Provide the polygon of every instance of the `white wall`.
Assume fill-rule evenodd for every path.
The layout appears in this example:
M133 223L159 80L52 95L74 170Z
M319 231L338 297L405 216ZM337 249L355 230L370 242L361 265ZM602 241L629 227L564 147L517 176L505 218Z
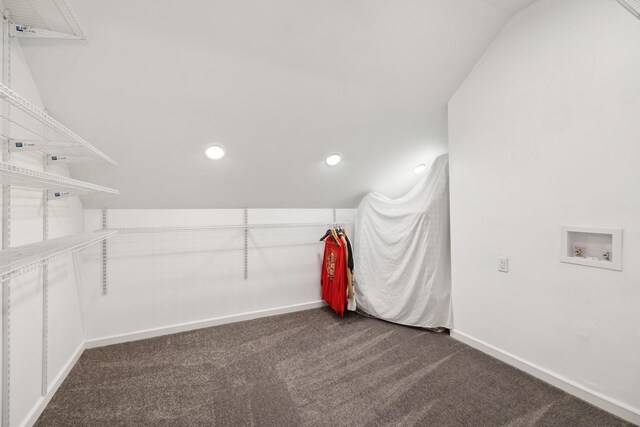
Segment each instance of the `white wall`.
M309 308L320 305L320 273L323 245L319 240L327 228L311 227L303 228L251 229L248 235L248 280L244 281L244 234L243 230L185 233L119 235L109 240L108 259L108 294L103 296L100 281L84 280L82 289L86 339L105 344L104 338L115 337L115 341L130 339L125 335L150 336L140 331L187 329L206 321L218 322L229 316L237 318L265 311L272 312L300 308ZM183 210L108 210L109 228L150 227L182 227L243 224L243 209L213 210ZM329 223L333 217L331 209L250 209L248 215L249 224L296 223ZM102 255L100 247L84 250L83 277L100 277ZM101 228L101 210L85 210L85 226L88 232ZM337 210L337 221L354 222L356 210Z
M10 342L11 384L11 425L20 425L41 401L42 349L42 275L40 269L18 277L11 282ZM62 371L83 341L83 325L76 276L77 266L73 258L69 257L49 264L49 322L48 381L50 386ZM43 215L42 192L13 189L11 193L11 248L41 241L43 237ZM49 202L49 238L81 233L83 228L83 210L79 198L67 198ZM43 107L39 94L17 40L11 39L11 88L37 106ZM42 154L11 154L10 163L43 171ZM65 165L56 165L47 171L60 175L70 176ZM11 131L13 137L19 137L19 129L14 127Z
M449 103L451 181L453 305L456 336L475 344L492 346L497 353L506 353L555 376L596 398L592 400L620 414L640 423L640 262L640 166L640 22L613 1L597 0L542 0L512 18ZM606 226L623 228L623 272L559 263L561 225ZM506 274L497 272L497 255L509 256L511 271Z

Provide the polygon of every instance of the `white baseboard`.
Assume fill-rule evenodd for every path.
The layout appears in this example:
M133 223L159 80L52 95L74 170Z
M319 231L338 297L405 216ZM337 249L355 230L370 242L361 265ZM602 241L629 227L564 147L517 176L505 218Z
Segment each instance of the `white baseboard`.
M92 348L121 343L145 339L182 332L253 319L289 313L322 307L327 304L323 301L314 301L310 302L267 309L195 321L149 329L140 331L109 336L85 341L85 348Z
M586 387L562 376L534 364L514 355L499 349L496 347L456 330L451 330L450 335L455 339L479 350L537 378L619 417L635 424L640 425L640 410L618 401Z
M83 341L78 347L66 363L63 368L53 380L46 395L46 396L40 398L33 408L29 413L20 426L28 427L33 426L48 404L60 386L66 378L79 359L85 349L84 342Z

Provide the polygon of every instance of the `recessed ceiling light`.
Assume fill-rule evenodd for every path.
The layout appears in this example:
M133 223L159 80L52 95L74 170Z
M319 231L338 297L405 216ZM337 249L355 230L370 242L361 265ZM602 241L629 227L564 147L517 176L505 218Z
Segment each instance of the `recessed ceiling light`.
M426 167L426 165L424 164L418 164L414 169L414 173L419 174L420 174L425 171Z
M334 166L341 162L341 155L338 153L332 153L327 157L325 161L327 165L332 166Z
M216 145L213 145L208 147L205 151L206 156L211 159L216 160L218 160L224 157L225 153L224 149L220 146Z

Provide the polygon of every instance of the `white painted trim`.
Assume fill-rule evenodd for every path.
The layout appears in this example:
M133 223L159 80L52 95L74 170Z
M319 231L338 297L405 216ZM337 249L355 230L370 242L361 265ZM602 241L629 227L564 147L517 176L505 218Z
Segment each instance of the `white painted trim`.
M562 390L632 423L640 425L640 409L635 408L611 398L562 376L534 364L530 362L457 330L451 330L450 336L455 339L481 351L506 363L556 387Z
M101 338L91 339L84 342L87 349L145 339L193 330L259 318L318 308L327 304L323 301L314 301L310 302L267 309L201 320L166 326L134 332L121 334Z
M81 356L85 349L84 341L78 347L52 382L46 396L40 398L20 425L22 427L28 427L33 426L48 404L60 386L66 378Z

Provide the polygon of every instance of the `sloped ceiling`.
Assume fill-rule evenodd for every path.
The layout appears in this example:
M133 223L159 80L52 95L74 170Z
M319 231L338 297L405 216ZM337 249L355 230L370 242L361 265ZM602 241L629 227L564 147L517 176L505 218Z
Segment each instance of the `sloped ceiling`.
M538 0L483 0L486 2L502 10L508 14L513 15L527 7L536 2Z
M70 3L89 33L91 42L20 40L48 112L120 162L119 169L94 163L72 165L73 177L120 189L120 197L87 197L84 206L132 208L325 207L355 207L366 192L379 191L393 198L407 191L418 179L412 169L447 151L446 103L511 15L532 1L506 0L173 0L75 0ZM203 150L213 142L224 146L228 155L217 163L204 157ZM344 161L333 169L322 163L327 154L338 151Z

